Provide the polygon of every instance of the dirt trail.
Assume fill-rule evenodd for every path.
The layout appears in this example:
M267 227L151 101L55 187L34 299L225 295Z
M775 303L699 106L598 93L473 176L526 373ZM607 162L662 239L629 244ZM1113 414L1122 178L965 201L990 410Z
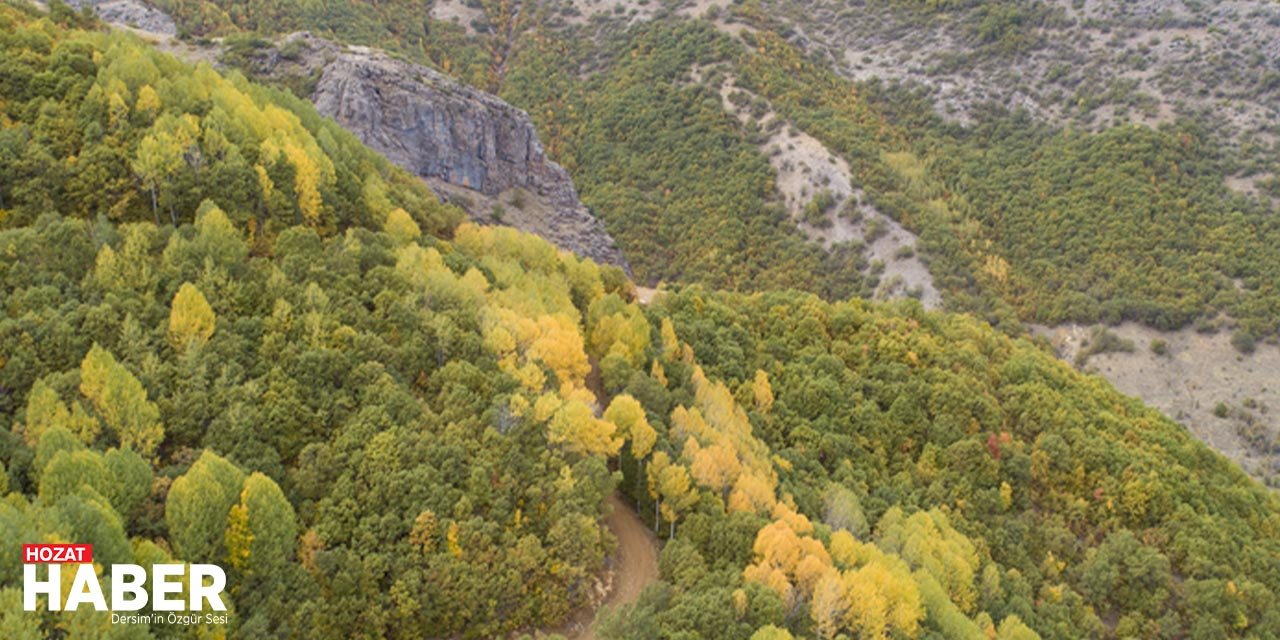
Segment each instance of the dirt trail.
M617 547L611 561L612 584L608 595L596 610L621 606L636 601L646 585L658 580L658 542L654 534L619 493L615 493L607 499L608 513L604 522L617 540ZM595 636L590 619L584 623L570 623L570 631L564 634L572 640L594 640ZM592 370L587 380L587 385L597 397L597 403L602 409L606 399L601 383L598 366L592 361ZM643 305L649 304L657 293L653 288L637 287L638 302Z
M543 630L535 633L536 639L559 635L570 640L595 640L594 620L598 612L606 608L613 609L635 601L647 585L658 580L658 543L650 528L639 518L634 510L620 494L615 493L606 500L608 514L603 521L619 543L610 559L611 565L608 572L610 586L607 596L593 608L584 608L576 611L569 620L557 628Z
M635 601L647 585L658 580L659 575L658 566L657 541L652 531L638 516L631 505L627 504L618 493L609 498L610 513L605 520L606 525L618 540L618 544L613 561L615 574L613 588L601 607L615 607ZM589 629L579 638L586 639L594 638L594 634Z
M596 640L593 623L597 613L605 608L615 608L635 601L647 585L658 580L658 541L653 533L621 495L615 492L606 501L605 525L617 540L617 547L610 558L606 579L608 594L594 608L585 607L577 611L560 627L535 634L539 638L558 633L570 640ZM586 386L596 397L595 413L598 418L607 404L608 397L603 388L598 362L591 358L591 369L585 380ZM653 289L645 289L652 299Z

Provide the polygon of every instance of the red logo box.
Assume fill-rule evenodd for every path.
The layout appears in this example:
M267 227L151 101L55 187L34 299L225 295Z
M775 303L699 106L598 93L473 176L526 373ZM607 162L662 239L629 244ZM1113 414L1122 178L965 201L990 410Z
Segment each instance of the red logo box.
M92 563L92 545L88 544L24 544L22 550L23 563L55 564L74 563Z

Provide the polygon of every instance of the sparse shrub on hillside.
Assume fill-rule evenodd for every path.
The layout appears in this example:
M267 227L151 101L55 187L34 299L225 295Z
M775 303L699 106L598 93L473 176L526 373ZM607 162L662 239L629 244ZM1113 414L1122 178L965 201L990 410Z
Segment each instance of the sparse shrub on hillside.
M814 196L804 207L802 213L802 218L807 224L819 228L828 228L833 224L828 214L836 203L835 195L829 190L824 189L817 192Z
M882 217L873 217L865 222L863 238L867 244L871 244L888 234L888 224Z
M506 80L503 97L528 110L549 148L560 149L557 159L573 173L582 199L604 222L642 282L693 282L735 290L797 288L836 298L869 293L861 270L863 258L855 251L827 251L804 237L783 208L765 204L778 198L771 184L773 170L750 136L763 134L744 129L725 114L719 96L709 96L705 87L684 84L692 65L732 64L741 52L734 40L699 22L657 22L639 26L620 46L616 64L584 82L575 71L586 48L549 38L523 51ZM745 107L751 105L751 94L740 90L730 100ZM645 121L643 136L633 128Z
M1108 353L1131 353L1136 349L1133 340L1123 338L1104 327L1098 327L1092 331L1089 338L1078 352L1075 360L1077 366L1083 366L1092 355Z
M1156 338L1151 341L1149 347L1152 353L1158 356L1165 356L1169 354L1169 346L1167 340Z
M1253 333L1247 329L1240 329L1233 332L1230 341L1232 346L1241 353L1246 355L1251 354L1256 350L1256 343L1257 339Z

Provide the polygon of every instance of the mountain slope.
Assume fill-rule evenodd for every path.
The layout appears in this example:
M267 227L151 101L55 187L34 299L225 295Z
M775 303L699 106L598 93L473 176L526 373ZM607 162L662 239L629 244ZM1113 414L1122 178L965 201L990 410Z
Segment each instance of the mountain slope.
M576 258L531 235L464 222L419 181L375 154L294 96L183 64L65 11L50 18L0 5L0 115L5 212L0 218L0 570L0 627L17 635L253 636L491 637L554 626L594 600L611 540L601 524L607 497L621 489L663 540L658 581L632 606L603 614L597 631L607 638L964 637L1270 637L1280 633L1280 499L1171 422L1096 377L1076 373L1033 343L961 314L924 311L919 302L832 301L797 290L749 294L674 286L643 308L622 270ZM107 615L20 611L18 544L53 539L92 542L101 562L205 561L228 566L232 617L227 626L112 625ZM747 81L776 104L803 114L846 85L813 82L808 100L794 96L763 55L788 55L784 45L744 59L706 24L638 30L636 57L582 99L602 107L575 159L604 195L612 173L632 195L646 172L626 160L644 141L604 144L642 85L703 116L687 137L748 149L742 164L765 169L712 90L679 84L690 60L763 64ZM830 132L852 160L886 181L930 178L903 155L865 159L854 151L904 142L864 101L848 101L834 114L864 113L863 127ZM707 199L716 189L692 182L672 186ZM785 57L798 79L814 70Z

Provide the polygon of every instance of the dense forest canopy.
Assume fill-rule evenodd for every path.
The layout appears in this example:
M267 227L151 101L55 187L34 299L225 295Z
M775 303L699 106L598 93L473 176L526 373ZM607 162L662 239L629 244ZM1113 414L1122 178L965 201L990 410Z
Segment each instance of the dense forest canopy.
M613 638L676 637L683 631L711 638L731 613L709 616L735 598L734 589L765 585L782 598L785 626L803 637L882 637L885 629L904 637L1043 637L1268 637L1279 632L1273 604L1277 575L1276 498L1170 420L1117 393L1099 378L1082 376L1023 340L1011 340L963 316L922 312L918 304L827 303L798 292L736 295L691 288L663 299L648 311L655 325L666 327L698 362L688 382L708 425L739 434L738 420L751 424L737 457L712 456L707 442L677 408L666 423L654 415L659 444L687 462L703 495L662 555L669 588L654 591L606 625ZM736 494L746 483L754 450L769 451L777 477L774 491L800 515L779 507L749 526ZM653 379L680 380L689 366L660 360L660 376L635 376L625 390L641 398ZM707 379L721 389L719 401L739 408L717 407Z
M973 638L1272 637L1280 635L1280 500L1162 415L975 317L850 299L803 273L790 276L769 255L820 262L775 229L779 253L747 256L760 283L713 282L732 288L793 287L751 294L679 286L644 308L621 271L564 254L536 236L472 224L291 95L176 61L64 11L49 17L0 5L0 185L0 603L2 636L494 637L554 627L590 601L614 540L601 524L606 496L621 491L662 538L661 577L633 605L602 613L597 632L604 638ZM641 29L614 71L586 81L552 75L597 116L543 117L599 204L647 202L656 178L663 211L716 203L723 226L741 225L724 194L768 184L767 166L741 146L742 134L709 106L705 88L675 86L694 61L762 64L749 82L778 105L820 122L819 113L863 113L859 128L815 130L883 186L878 203L900 202L902 218L932 234L958 291L998 316L1006 298L963 278L974 247L943 240L952 205L931 189L975 179L963 153L948 166L876 113L875 100L832 102L849 87L830 79L805 96L792 95L787 78L815 72L803 60L772 67L768 60L793 53L782 41L743 52L704 26ZM22 612L20 544L39 541L91 542L98 563L214 562L228 567L231 620L226 628L111 623L109 613ZM692 117L687 133L661 132L663 143L696 145L667 168L649 142L617 139L629 110L642 103ZM737 161L726 192L678 178L689 170L709 181L718 153ZM539 100L531 62L508 79L512 94ZM1029 142L1088 154L1091 142L1032 132ZM1120 131L1087 140L1140 147L1145 134ZM1176 184L1195 165L1150 166ZM532 59L548 64L565 51L550 40ZM937 144L981 144L977 134L938 139ZM1001 180L1017 180L1026 163L1009 162ZM630 225L620 205L611 224Z

